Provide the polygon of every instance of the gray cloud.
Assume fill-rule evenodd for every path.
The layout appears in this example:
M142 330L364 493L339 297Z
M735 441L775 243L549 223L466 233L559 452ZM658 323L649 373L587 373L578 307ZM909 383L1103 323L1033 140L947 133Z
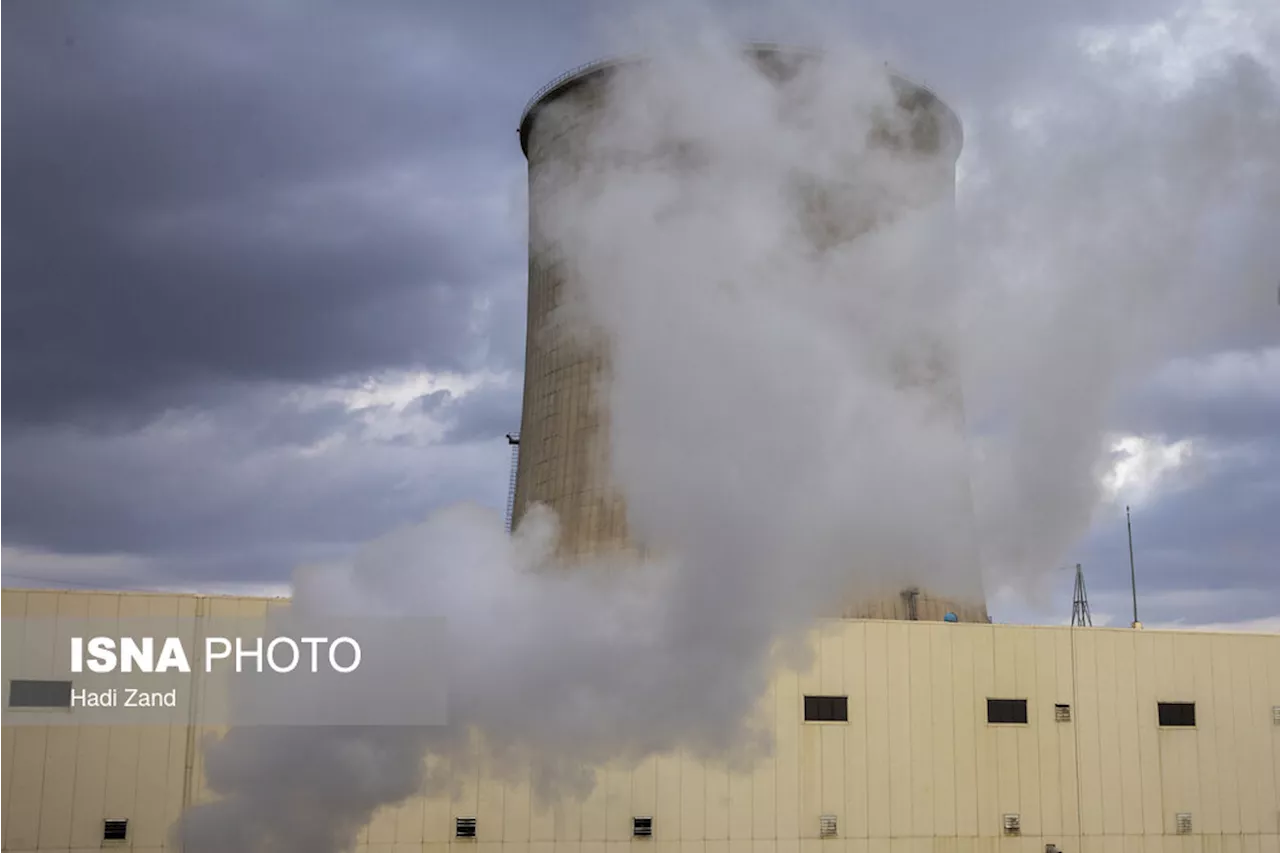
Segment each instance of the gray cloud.
M1183 442L1183 461L1161 475L1153 492L1145 496L1126 491L1097 509L1090 532L1071 550L1067 562L1084 564L1093 612L1111 617L1113 624L1126 624L1131 617L1129 558L1124 503L1132 501L1136 568L1141 618L1148 624L1222 624L1274 617L1280 612L1280 588L1276 583L1275 553L1280 552L1280 530L1274 522L1280 497L1280 413L1275 409L1278 373L1265 371L1279 353L1274 348L1259 355L1229 354L1194 366L1174 363L1120 403L1112 421L1119 432L1148 436L1166 446ZM1046 565L1047 582L1019 619L1063 621L1070 612L1071 584L1067 573L1052 573ZM1009 612L1024 610L1017 604Z
M417 401L422 410L448 425L443 439L447 442L463 442L498 438L519 431L521 390L515 383L490 383L475 391L456 397L443 389L424 396Z
M1280 613L1280 589L1276 585L1275 555L1280 549L1280 533L1274 524L1277 501L1280 497L1280 443L1273 441L1236 449L1237 456L1186 472L1184 484L1175 482L1156 502L1133 508L1135 559L1144 621L1230 622ZM1123 507L1116 506L1099 518L1094 531L1078 551L1090 572L1091 590L1127 601L1129 589L1129 558ZM1212 591L1235 593L1211 596Z
M1160 434L1172 441L1206 436L1219 442L1251 442L1275 438L1280 418L1280 348L1267 350L1223 353L1214 358L1194 363L1173 363L1135 390L1131 397L1121 403L1116 423L1126 430L1141 434Z
M499 507L505 497L507 450L496 428L517 428L518 389L456 400L457 421L445 435L373 437L361 422L372 413L349 413L337 404L299 408L284 397L308 383L352 386L380 369L519 369L523 327L523 162L513 133L519 108L539 79L566 63L558 57L575 32L568 24L516 53L523 11L505 10L513 29L477 44L494 10L443 4L389 4L352 13L346 5L232 3L179 10L168 4L139 2L111 9L80 4L23 4L7 10L4 34L5 201L4 432L4 490L12 500L4 522L5 546L80 557L102 585L157 580L280 580L300 561L327 557L462 495ZM68 560L45 561L53 579L84 580ZM108 575L98 554L127 554L130 570ZM493 445L455 446L486 434L499 438ZM522 62L547 68L530 76L519 72Z
M235 404L196 413L173 413L137 431L106 434L44 428L6 429L5 491L23 499L10 501L4 519L5 547L44 549L66 554L135 554L154 560L170 580L284 581L299 562L334 556L397 525L421 521L433 507L465 494L494 507L503 505L508 457L504 441L444 444L409 431L386 437L371 434L362 421L370 413L350 412L333 403L303 409L280 400L278 392L241 397ZM373 413L380 425L398 422L395 413L380 409ZM101 577L104 583L137 583L138 577Z
M489 360L518 367L523 256L515 204L523 172L511 129L530 84L462 41L455 22L407 7L355 16L335 6L322 15L312 6L227 4L183 10L147 3L110 9L41 2L10 9L4 47L5 256L4 377L9 420L43 421L136 411L142 416L199 399L211 382L267 379L303 382L394 367L473 369Z

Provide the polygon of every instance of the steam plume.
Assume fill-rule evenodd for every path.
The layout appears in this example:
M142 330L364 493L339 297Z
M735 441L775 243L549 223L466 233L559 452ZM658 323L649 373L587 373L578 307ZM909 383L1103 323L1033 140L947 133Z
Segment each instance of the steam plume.
M312 852L346 850L377 808L413 795L427 782L425 755L445 757L457 773L471 759L476 735L504 767L530 766L543 791L584 790L594 766L680 748L708 758L748 760L769 746L753 710L777 664L803 664L803 638L815 617L854 586L877 588L909 579L944 590L975 575L980 543L991 582L1014 581L1055 564L1091 519L1108 409L1118 393L1151 366L1190 347L1205 347L1253 322L1259 293L1273 311L1273 283L1258 276L1276 256L1273 224L1280 199L1273 153L1278 149L1275 81L1256 65L1238 64L1175 99L1140 102L1101 89L1093 93L1108 123L1096 143L1074 134L1029 149L980 146L962 197L961 254L940 253L953 226L946 204L922 206L918 173L862 147L870 115L890 97L882 72L855 50L836 51L806 80L800 113L783 111L776 93L723 34L699 29L691 38L665 32L653 63L624 77L596 145L601 153L652 152L678 137L706 154L699 169L680 175L644 158L542 186L549 228L591 289L567 309L566 320L605 332L613 343L610 399L615 472L636 533L662 557L558 572L551 551L556 519L533 511L510 539L495 512L459 506L371 545L350 565L296 577L295 607L447 614L451 627L450 724L433 729L235 730L208 750L208 785L223 799L193 808L180 827L190 850ZM797 175L856 185L895 213L855 240L816 252L789 188ZM964 482L967 439L936 385L903 381L903 367L939 359L965 365L981 452L976 476L983 538L974 542L968 497L938 484ZM1214 231L1206 218L1230 206L1250 227Z

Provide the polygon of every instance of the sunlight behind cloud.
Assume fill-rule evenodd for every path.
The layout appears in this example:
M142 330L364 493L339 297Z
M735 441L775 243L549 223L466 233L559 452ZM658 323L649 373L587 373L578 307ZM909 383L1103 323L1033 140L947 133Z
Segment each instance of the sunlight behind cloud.
M1193 449L1191 440L1187 439L1169 444L1162 443L1158 438L1131 435L1118 438L1110 446L1115 461L1103 481L1106 497L1115 502L1123 500L1128 504L1136 505L1148 502L1156 493L1163 480L1171 473L1181 467L1190 459Z
M431 393L443 390L455 396L461 396L496 378L497 374L485 371L467 374L441 373L426 371L390 373L366 379L357 389L332 392L342 401L349 411L385 406L402 410L414 400Z
M473 394L515 387L519 381L518 374L484 370L467 373L421 371L391 371L368 377L357 385L308 386L295 389L286 395L287 402L303 412L337 404L359 422L358 439L381 442L406 441L419 445L432 444L446 439L452 423L422 403L425 397L442 392L455 403ZM322 454L351 439L352 435L342 432L323 437L306 452ZM513 431L520 427L517 420L510 425Z

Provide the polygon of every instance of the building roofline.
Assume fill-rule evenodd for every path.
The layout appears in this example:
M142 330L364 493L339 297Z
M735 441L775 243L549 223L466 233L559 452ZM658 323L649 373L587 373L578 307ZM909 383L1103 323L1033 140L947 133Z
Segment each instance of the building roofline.
M7 593L17 593L87 595L93 596L112 595L189 598L194 599L228 599L270 602L291 601L293 596L285 595L276 596L244 593L211 593L176 590L127 588L59 587L30 587L5 585L0 592Z

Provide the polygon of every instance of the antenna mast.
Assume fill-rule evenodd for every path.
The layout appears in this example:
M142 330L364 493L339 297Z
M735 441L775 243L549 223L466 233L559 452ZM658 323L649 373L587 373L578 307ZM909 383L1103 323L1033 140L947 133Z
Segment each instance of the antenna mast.
M1076 564L1075 586L1073 599L1072 626L1092 627L1091 613L1088 601L1083 572L1081 564Z
M1126 518L1128 533L1129 554L1130 558L1132 599L1133 609L1133 621L1131 627L1137 629L1142 628L1142 624L1138 618L1136 587L1136 577L1134 565L1134 556L1131 519L1129 506L1126 506Z

